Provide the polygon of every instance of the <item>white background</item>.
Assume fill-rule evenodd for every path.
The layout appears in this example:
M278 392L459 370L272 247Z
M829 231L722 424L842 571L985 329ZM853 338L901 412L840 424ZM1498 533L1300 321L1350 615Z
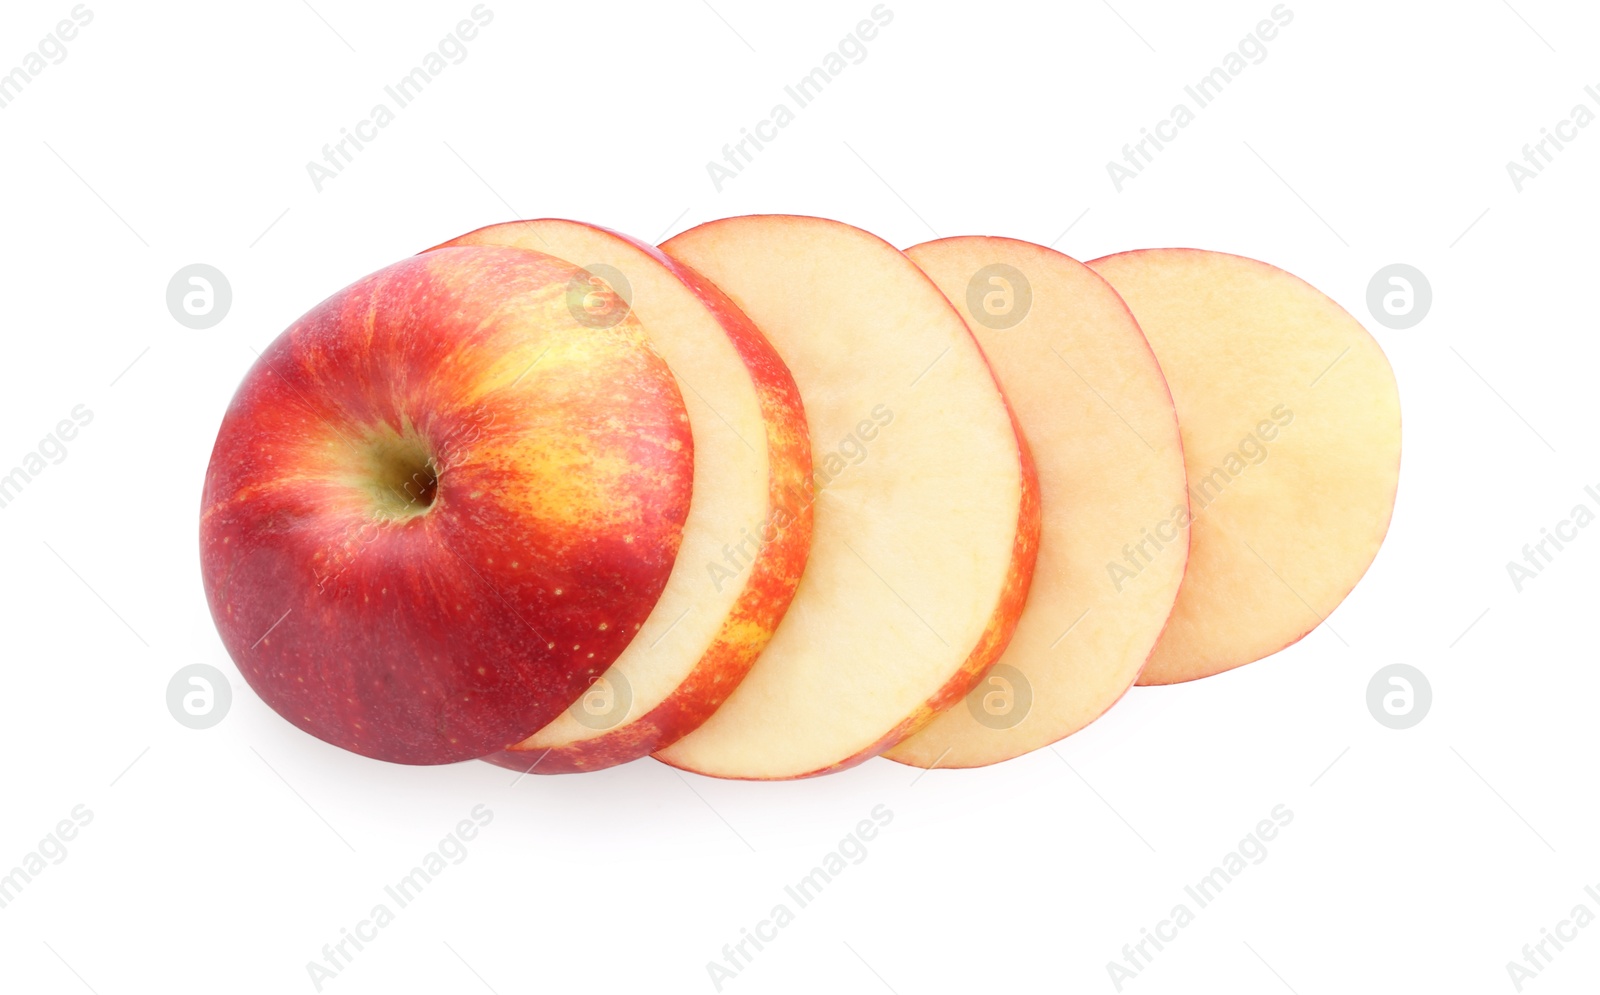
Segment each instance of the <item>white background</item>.
M0 915L0 989L23 992L311 992L307 968L479 803L494 822L324 990L338 992L715 991L706 969L878 804L893 823L724 990L750 992L1114 992L1106 969L1279 803L1294 822L1125 989L1130 992L1514 992L1505 966L1600 884L1600 815L1592 766L1600 688L1594 633L1600 528L1590 528L1519 594L1505 568L1600 483L1595 417L1598 126L1589 128L1519 194L1504 166L1600 84L1600 16L1592 5L1525 0L1424 4L1290 0L1294 23L1121 194L1104 169L1269 13L1271 1L987 3L960 12L889 0L895 17L853 64L720 194L705 169L870 12L870 0L527 4L490 0L494 23L322 193L305 170L470 11L472 2L90 3L95 21L1 115L0 470L16 465L78 403L95 419L0 515L4 634L0 872L22 859L77 804L94 820ZM926 774L879 759L839 776L798 783L713 782L646 760L591 776L523 777L480 763L412 770L343 753L295 730L253 697L216 638L200 587L196 532L202 475L224 406L257 350L310 306L361 275L466 230L519 216L574 216L655 240L715 217L753 212L825 214L907 246L937 235L997 233L1050 243L1078 258L1151 245L1198 245L1267 259L1312 281L1370 326L1397 369L1406 426L1402 480L1391 535L1367 577L1324 629L1267 661L1191 685L1136 690L1104 720L1058 746L991 769ZM167 714L167 681L192 662L217 665L235 682L233 711L215 729L191 731ZM1381 328L1364 304L1368 278L1392 261L1418 266L1433 283L1433 311L1412 330ZM195 261L218 266L233 283L233 311L210 331L180 327L163 302L168 278ZM1363 701L1373 672L1396 661L1422 668L1435 690L1432 713L1406 732L1378 725ZM0 9L0 71L20 61L73 5L27 0ZM1600 926L1586 928L1526 991L1589 992L1600 973Z

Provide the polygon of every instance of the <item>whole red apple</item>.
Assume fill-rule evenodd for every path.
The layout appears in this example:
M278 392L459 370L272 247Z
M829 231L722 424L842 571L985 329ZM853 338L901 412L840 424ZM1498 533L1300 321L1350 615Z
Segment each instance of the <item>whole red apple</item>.
M674 378L623 302L572 265L526 249L447 248L399 262L340 291L279 335L248 373L223 419L206 477L201 518L202 571L210 607L224 644L252 688L277 712L305 731L358 754L401 763L434 764L477 758L525 739L571 705L624 649L656 603L674 563L691 494L692 445L686 412Z

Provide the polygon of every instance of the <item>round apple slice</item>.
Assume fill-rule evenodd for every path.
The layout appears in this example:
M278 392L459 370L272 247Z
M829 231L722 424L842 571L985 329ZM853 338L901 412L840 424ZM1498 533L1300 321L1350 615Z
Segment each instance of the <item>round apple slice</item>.
M1088 267L1048 248L1004 238L960 237L928 242L905 251L962 311L998 376L1033 452L1039 479L1042 523L1038 559L1028 600L1009 647L963 705L955 705L885 755L890 759L920 767L974 767L1008 760L1077 732L1111 707L1133 684L1168 620L1188 556L1188 506L1183 451L1171 394L1139 326L1115 291Z
M556 720L517 745L485 759L508 768L545 774L599 769L645 756L681 738L712 713L743 678L783 617L804 569L811 533L811 515L804 485L811 472L809 439L799 393L786 367L751 321L703 277L653 247L609 230L566 220L545 219L490 226L454 240L447 245L502 245L548 253L574 263L622 297L680 383L694 440L694 485L680 551L663 593L636 638L586 693ZM583 311L587 282L574 290L574 305ZM621 314L596 310L590 320L602 324Z
M1398 390L1392 370L1376 341L1354 318L1307 282L1267 264L1235 255L1190 249L1148 249L1109 256L1088 263L1118 290L1143 328L1172 390L1184 441L1192 515L1190 563L1167 628L1139 683L1168 684L1207 676L1253 662L1293 643L1319 625L1347 596L1372 562L1388 529L1398 484L1401 436Z
M715 221L674 237L662 249L716 283L759 326L792 372L805 405L812 443L814 532L810 559L788 613L745 680L701 727L656 755L669 764L708 775L752 779L796 778L837 770L866 759L906 737L971 688L1008 642L1027 593L1038 537L1037 483L1026 449L995 378L964 322L934 285L902 253L873 235L837 222L805 217L757 216Z
M505 248L451 248L406 260L364 278L324 302L275 339L246 376L223 419L206 476L200 528L203 582L220 636L244 677L269 706L304 731L356 753L403 764L435 764L477 758L524 738L562 713L622 651L654 607L674 562L690 500L693 442L677 383L631 316L603 328L579 321L568 305L568 287L587 274L550 256Z

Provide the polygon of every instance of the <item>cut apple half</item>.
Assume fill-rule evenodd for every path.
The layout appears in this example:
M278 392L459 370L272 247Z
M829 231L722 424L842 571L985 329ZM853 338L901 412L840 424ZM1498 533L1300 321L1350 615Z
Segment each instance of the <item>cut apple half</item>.
M1385 536L1395 500L1402 443L1397 381L1379 345L1357 320L1307 282L1263 262L1224 253L1187 249L1149 249L1112 255L1088 263L1120 292L1143 329L1171 387L1183 436L1192 511L1190 563L1169 624L1139 682L1160 685L1200 678L1253 662L1294 643L1327 619L1370 566Z
M814 471L808 497L815 518L811 556L788 613L747 677L703 725L656 756L673 766L713 776L752 779L796 778L842 769L891 747L966 694L1007 644L1026 596L1039 537L1037 483L1026 448L995 377L960 315L921 271L893 246L859 229L819 218L757 215L711 222L672 238L661 248L718 285L763 331L795 377L810 426Z
M1041 532L1031 591L1009 647L967 699L885 754L893 760L924 768L981 766L1013 758L1071 735L1104 713L1132 686L1168 620L1188 557L1188 508L1183 450L1171 395L1150 347L1121 297L1094 271L1065 255L1030 243L1003 238L957 237L927 243L905 250L965 315L1006 392L1036 462L1040 490Z
M533 736L487 759L513 769L549 774L599 769L651 754L699 726L741 681L783 617L803 571L811 536L811 507L805 495L812 457L800 395L786 367L751 321L707 280L656 248L603 228L565 220L547 219L490 226L454 240L447 245L499 245L532 250L572 262L607 291L594 302L625 301L622 312L590 311L591 284L581 283L570 291L572 307L588 321L605 324L631 312L679 382L694 442L693 489L678 556L660 598L633 641L577 702Z

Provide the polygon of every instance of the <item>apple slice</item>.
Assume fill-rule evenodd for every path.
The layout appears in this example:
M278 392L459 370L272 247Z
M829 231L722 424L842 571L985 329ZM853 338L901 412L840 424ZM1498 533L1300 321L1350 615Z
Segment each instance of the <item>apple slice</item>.
M322 303L272 342L246 376L223 419L206 476L201 517L201 564L206 593L222 640L245 678L270 707L307 732L353 752L398 763L437 764L480 757L524 738L563 712L621 652L650 613L672 569L690 499L693 442L676 382L631 316L604 329L580 322L568 307L567 287L587 274L549 256L503 248L451 248L406 260L364 278Z
M1008 760L1077 732L1111 707L1133 684L1167 622L1188 559L1187 498L1183 451L1171 394L1139 326L1112 287L1083 264L1035 244L1003 238L954 237L905 250L965 315L1007 394L1037 463L1042 521L1037 564L1028 600L1008 649L967 699L885 754L893 760L921 767L974 767Z
M748 671L786 611L803 571L811 537L811 512L804 485L811 473L809 438L799 393L786 367L751 321L705 278L651 246L605 229L566 220L544 219L491 226L457 238L446 245L502 245L548 253L578 265L624 297L655 348L680 382L694 441L694 487L679 554L665 588L639 634L590 690L554 721L518 745L485 759L513 769L548 774L598 769L649 755L692 730L717 708ZM618 317L628 309L592 316L600 324ZM590 289L587 282L574 290L579 298Z
M1323 622L1353 588L1372 562L1388 529L1398 484L1401 436L1398 390L1392 370L1376 341L1353 317L1308 283L1268 264L1229 254L1188 249L1149 249L1113 255L1088 263L1119 291L1142 326L1171 387L1183 436L1193 516L1190 563L1167 628L1139 682L1159 685L1195 679L1250 663L1295 642Z
M805 217L758 216L720 220L674 237L662 249L716 283L761 328L791 370L804 401L813 449L813 542L810 560L788 613L747 677L703 726L655 755L673 766L714 776L756 779L796 778L843 769L895 744L966 693L1006 646L1026 596L1038 538L1037 482L1024 444L989 366L960 316L906 256L873 235L837 222Z

